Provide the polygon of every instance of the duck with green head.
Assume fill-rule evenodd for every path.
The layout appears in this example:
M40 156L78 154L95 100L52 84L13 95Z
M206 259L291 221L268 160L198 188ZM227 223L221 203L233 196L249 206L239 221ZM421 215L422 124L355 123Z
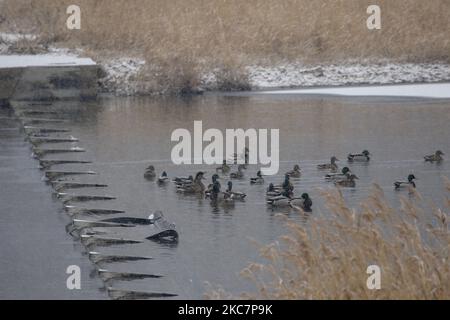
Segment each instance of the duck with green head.
M308 213L312 212L312 207L313 203L308 193L303 193L305 194L302 194L301 198L296 198L291 200L290 202L290 206L294 209L299 210L297 211Z
M443 157L441 156L445 155L441 150L437 150L434 155L428 155L423 158L426 160L424 161L433 163L436 162L440 163L439 162L443 161Z
M205 194L206 198L208 198L210 197L212 193L214 188L218 188L221 189L221 184L220 186L219 178L220 178L218 174L214 174L212 177L212 183L208 185L207 190L206 188Z
M331 170L332 172L336 172L338 168L338 167L336 163L338 161L340 161L334 156L330 159L330 163L326 164L322 164L317 166L318 169L321 170Z
M410 174L407 179L407 181L398 181L394 183L395 189L398 190L405 188L416 188L416 185L415 180L417 180L417 179L414 174Z
M349 154L348 157L348 161L351 162L357 161L360 162L369 162L371 154L370 153L368 150L364 150L362 153L358 154Z
M233 191L233 184L230 180L227 185L229 186L225 192L228 196L234 199L239 200L243 200L245 199L247 195L246 194L241 192L237 192Z
M345 179L347 178L348 174L351 174L351 172L349 168L348 167L344 167L341 172L342 173L328 174L325 177L325 179L328 181L335 181Z

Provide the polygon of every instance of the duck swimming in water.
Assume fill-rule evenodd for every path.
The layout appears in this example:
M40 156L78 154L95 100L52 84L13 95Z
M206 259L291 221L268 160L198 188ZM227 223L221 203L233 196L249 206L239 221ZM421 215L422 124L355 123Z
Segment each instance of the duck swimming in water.
M428 162L438 162L438 163L442 161L443 159L443 157L441 156L446 155L440 150L439 150L433 155L429 155L424 157L425 161Z
M233 189L233 184L230 180L228 183L228 187L226 191L224 192L227 194L233 199L239 200L243 200L245 199L247 195L245 193L239 192L234 192Z
M238 166L238 171L236 172L231 173L230 176L231 179L242 179L244 176L243 170L245 169L245 165L242 165L242 164Z
M348 157L348 161L351 162L357 161L360 162L369 162L371 154L370 153L368 150L364 150L361 154L349 154Z
M202 181L202 180L206 179L204 177L204 172L198 172L195 177L195 178L192 183L188 183L184 185L177 187L177 192L181 193L190 194L203 194L205 190L205 186Z
M300 202L301 203L297 204L293 201L295 200L291 200L290 205L293 209L294 209L308 213L312 212L312 207L313 203L308 193L304 193L301 197Z
M257 177L255 178L251 178L250 181L251 184L262 184L264 183L264 179L262 175L262 172L260 171L257 172Z
M165 183L169 181L169 179L166 171L164 171L160 176L158 179L158 183Z
M144 177L147 179L152 179L156 177L155 169L153 165L150 165L146 170L144 174Z
M175 177L172 181L178 186L182 186L186 185L191 184L193 183L194 179L192 175L188 176L190 177Z
M231 168L227 163L227 162L228 161L224 160L222 166L217 168L216 171L217 172L222 172L224 174L228 174L230 172Z
M268 198L280 196L282 192L282 188L280 187L275 187L273 183L271 183L268 188L266 192L266 197Z
M335 181L345 179L347 178L348 174L351 174L351 172L349 168L348 167L344 167L341 172L342 173L328 174L325 177L325 179L328 181Z
M220 177L219 176L218 174L214 174L212 177L212 183L208 185L208 187L205 192L205 194L206 198L210 198L215 188L220 190L221 188L220 182L218 181Z
M409 181L398 181L394 183L395 189L398 190L404 188L416 188L416 185L415 180L417 180L417 178L412 174L410 174L407 179Z
M360 178L353 174L348 174L347 178L343 180L337 181L335 183L336 186L343 187L347 187L352 188L356 187L356 183L355 180Z
M318 169L321 170L331 170L332 172L336 172L338 168L336 162L339 161L334 155L331 159L329 164L322 164L317 166Z
M293 178L300 178L301 176L301 170L299 165L295 165L293 170L286 173L286 175L287 175Z

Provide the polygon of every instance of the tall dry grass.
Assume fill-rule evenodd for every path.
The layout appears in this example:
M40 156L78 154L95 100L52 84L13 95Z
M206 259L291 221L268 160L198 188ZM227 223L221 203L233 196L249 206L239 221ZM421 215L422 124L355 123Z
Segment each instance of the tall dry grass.
M289 233L277 242L261 249L261 255L268 260L266 264L250 264L240 275L253 281L256 286L255 292L235 297L221 289L210 288L206 297L214 299L225 298L278 299L450 299L450 263L449 256L450 242L449 215L442 209L424 210L421 206L423 201L418 194L415 201L404 197L401 201L401 209L395 210L388 205L380 188L376 185L369 198L356 210L348 207L339 191L324 194L330 215L326 217L310 217L306 224L287 223ZM381 269L381 290L369 290L366 283L369 276L366 272L369 265L378 265ZM450 198L447 198L446 211L450 208ZM447 179L447 191L450 196L450 183Z
M221 82L226 86L242 78L242 67L249 64L299 60L304 63L337 62L348 59L387 59L414 61L444 60L449 61L450 39L450 2L446 0L376 0L246 0L81 0L75 1L82 9L82 31L68 31L65 26L66 8L73 0L5 0L0 4L1 28L12 31L39 33L43 43L61 42L66 45L88 49L93 55L104 56L109 53L115 55L129 54L142 56L152 65L158 66L158 71L152 70L152 76L161 74L159 82L175 83L177 87L190 86L199 81L198 75L206 70L215 69L222 77ZM382 7L383 29L377 32L371 32L366 28L367 6L376 3Z

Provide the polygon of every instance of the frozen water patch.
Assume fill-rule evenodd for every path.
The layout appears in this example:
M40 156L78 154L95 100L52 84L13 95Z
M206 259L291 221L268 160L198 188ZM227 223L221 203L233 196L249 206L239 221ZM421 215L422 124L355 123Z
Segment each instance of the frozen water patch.
M401 85L370 86L350 87L319 88L307 89L284 90L266 91L258 92L261 94L287 94L330 95L353 96L381 96L404 97L438 98L450 98L450 83L437 83L435 84L423 84Z

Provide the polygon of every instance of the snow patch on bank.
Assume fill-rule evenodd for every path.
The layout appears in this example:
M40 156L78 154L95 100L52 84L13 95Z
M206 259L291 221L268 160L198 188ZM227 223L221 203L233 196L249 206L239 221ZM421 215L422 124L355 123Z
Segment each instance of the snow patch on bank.
M146 64L145 60L136 58L121 58L117 59L112 59L103 61L100 63L104 72L104 77L101 78L99 82L101 87L104 92L111 92L120 95L127 95L125 96L134 95L140 93L140 85L137 76L142 69Z
M255 89L276 88L293 88L325 86L343 86L367 84L373 85L378 84L422 83L450 81L450 65L443 63L421 63L417 64L409 63L393 63L387 62L385 63L363 64L359 63L323 65L312 67L306 67L301 64L286 64L273 67L251 66L247 68L249 75L250 86Z

